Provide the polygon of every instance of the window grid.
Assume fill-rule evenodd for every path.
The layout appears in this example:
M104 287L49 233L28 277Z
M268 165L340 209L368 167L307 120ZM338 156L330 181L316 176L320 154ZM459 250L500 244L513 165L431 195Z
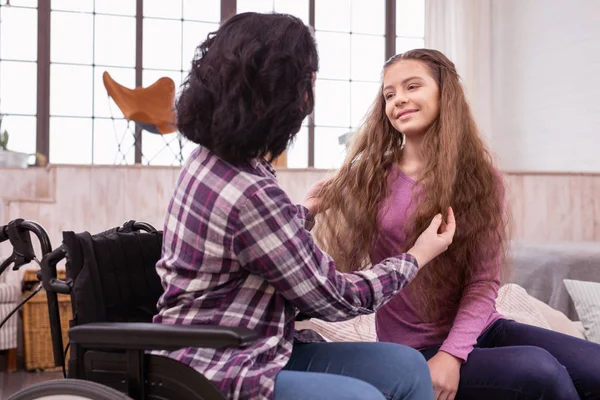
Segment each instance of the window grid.
M187 71L185 66L191 59L191 55L186 55L184 48L184 22L215 23L208 18L185 17L185 0L181 0L181 19L169 16L143 16L136 12L128 15L118 13L96 11L96 1L93 1L93 11L77 11L54 8L50 9L48 0L41 0L38 7L18 5L14 5L10 7L38 10L38 14L48 12L48 17L41 16L38 21L41 25L37 28L42 29L45 20L49 20L52 13L58 12L67 14L92 15L92 45L94 51L96 44L96 17L127 17L135 19L138 25L148 20L163 21L179 21L180 30L179 34L180 46L180 69L162 69L144 65L140 60L131 69L140 69L138 73L142 75L148 72L170 72L177 73L182 81ZM349 30L323 29L316 29L316 33L347 33L350 41L354 37L360 36L365 38L382 37L385 42L385 53L389 54L391 50L397 46L402 52L401 41L414 41L416 47L422 47L424 33L410 34L402 33L396 23L392 32L387 29L390 17L385 18L386 29L384 34L377 34L366 32L357 33L352 30L352 23ZM71 66L90 67L92 76L91 82L92 106L89 116L62 115L66 113L52 113L51 118L90 119L92 125L91 130L93 139L95 134L95 120L106 121L111 119L103 115L96 115L96 100L97 83L94 77L96 69L109 68L115 68L115 66L100 63L96 64L96 52L92 51L92 62L68 62L47 60L49 66ZM312 115L307 118L303 126L303 131L308 131L308 166L314 166L310 154L315 152L314 133L315 128L344 129L350 130L356 127L351 119L343 124L320 123L316 125ZM349 95L345 107L352 110L352 96L355 89L353 83L362 84L377 83L379 78L376 74L373 80L353 78L351 69L350 77L346 79L331 77L317 77L320 83L329 82L334 83L347 82ZM44 111L40 115L38 109L38 150L40 145L40 138L47 143L50 135L48 121L44 122ZM387 12L392 10L396 17L394 22L405 5L414 0L384 0L384 7ZM311 25L315 28L315 2L324 0L308 0L309 8L309 18ZM221 11L226 8L235 9L235 0L221 0ZM0 61L14 61L36 63L36 61L13 60L6 58ZM15 113L14 116L35 117L35 114L23 114ZM319 111L318 93L316 97L315 114ZM38 70L38 74L41 78L41 87L44 87L44 76ZM44 97L43 93L37 93L38 105L41 97L43 104ZM351 42L349 51L351 60L354 49ZM92 139L91 157L94 162L94 149ZM395 35L391 37L390 33L395 31ZM277 2L273 1L274 9ZM112 111L118 114L118 109ZM425 1L416 0L417 3ZM349 63L349 69L353 66ZM313 136L311 140L311 129Z
M6 112L7 107L6 103L2 104L2 98L0 95L0 116L3 116L2 125L0 128L0 134L6 130L9 134L8 150L31 153L35 152L35 131L32 129L33 142L29 144L27 138L23 139L23 135L16 136L11 122L21 121L20 127L23 127L23 122L36 119L37 111L24 113L15 111ZM37 56L33 59L25 59L2 56L2 51L0 51L0 88L3 88L2 77L2 72L3 68L10 64L22 64L30 66L37 66ZM3 18L6 18L6 12L9 10L22 10L37 11L37 6L17 4L8 5L0 3L0 44L3 38L2 33Z
M96 146L103 144L97 140L104 140L98 136L97 121L110 120L114 119L117 124L121 123L125 120L119 114L118 108L111 104L103 86L97 87L97 78L102 72L107 71L114 76L114 70L130 71L135 75L135 61L133 60L127 65L121 65L102 63L97 63L96 40L98 18L109 17L129 23L135 28L135 15L129 15L97 11L97 1L93 0L91 11L77 11L51 6L50 13L50 19L54 16L87 16L91 18L91 62L78 62L59 60L55 59L60 55L50 55L50 84L51 88L50 99L52 99L52 82L58 82L54 79L61 67L74 67L85 68L85 73L89 78L89 88L91 92L91 103L86 115L74 115L70 113L52 111L52 103L50 107L49 141L51 157L53 148L52 135L57 140L63 133L58 129L53 131L51 127L66 126L62 124L68 120L73 121L73 125L77 127L79 121L89 127L90 136L86 139L84 131L79 133L83 138L75 136L71 133L62 139L66 141L86 140L91 145L84 151L87 155L73 155L66 159L68 163L89 160L90 164L97 164ZM129 152L125 158L117 154L116 142L127 141L120 136L124 136L122 132L105 132L107 138L115 134L115 145L113 159L116 164L126 159L128 163L133 161L133 153ZM105 99L111 111L112 117L98 115L98 108L97 90L105 93ZM125 39L135 42L135 36Z
M329 169L339 167L345 155L345 145L341 143L342 137L350 134L360 125L360 121L356 121L353 112L353 104L360 93L355 93L355 83L378 84L379 78L378 74L373 74L373 79L358 79L353 76L353 69L354 41L358 38L364 37L373 38L383 38L380 63L381 67L385 61L385 31L381 33L357 32L353 30L353 4L355 0L350 0L348 14L350 20L348 29L320 29L318 25L314 27L317 39L320 33L331 34L341 34L346 35L349 42L348 63L348 78L323 77L318 74L316 83L317 89L315 96L315 119L314 167ZM323 117L318 114L331 113L323 110L330 102L320 101L324 96L319 94L319 88L321 82L331 82L346 83L348 92L347 102L344 108L348 114L347 124L323 122ZM372 3L372 6L380 6L387 10L386 2ZM332 148L336 148L337 155L332 153ZM376 95L376 91L372 91L371 98Z
M179 30L179 68L161 68L150 66L146 63L142 63L143 86L147 86L155 82L161 76L171 76L176 86L177 92L189 71L188 66L192 59L194 53L185 53L186 35L186 23L198 23L206 25L210 33L218 28L218 22L209 19L187 18L186 11L185 2L180 0L181 10L179 18L171 17L162 17L143 15L144 29L147 22L159 21L178 22ZM172 165L175 161L181 164L196 145L183 137L177 132L160 137L158 135L143 131L142 146L142 152L144 155L142 162L149 165L158 163L162 165ZM194 48L206 37L199 37L198 43L194 43ZM157 153L152 154L154 148L160 148ZM146 157L146 149L150 154ZM168 148L163 146L168 143ZM159 160L153 163L155 159ZM148 78L153 75L152 79Z

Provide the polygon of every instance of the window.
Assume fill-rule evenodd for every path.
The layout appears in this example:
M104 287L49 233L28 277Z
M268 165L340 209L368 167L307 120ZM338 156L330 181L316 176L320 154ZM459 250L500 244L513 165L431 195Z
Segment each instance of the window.
M425 0L396 0L396 53L401 53L411 49L420 48L424 48Z
M37 81L37 0L13 0L10 6L0 5L0 112L3 116L1 129L9 133L8 150L33 154L36 150ZM10 40L17 37L19 40Z
M149 86L162 77L170 77L173 81L178 92L181 84L189 72L189 66L197 46L206 39L208 34L218 29L221 17L220 0L184 0L166 2L162 0L144 0L143 37L143 87ZM177 133L158 135L142 130L142 163L156 165L172 165L181 163L196 146Z
M222 7L240 12L281 12L295 15L314 28L321 59L315 90L315 109L313 115L306 119L287 155L288 168L337 168L344 159L346 151L339 138L356 130L379 91L381 67L395 45L396 53L424 45L425 0L396 0L395 20L386 19L388 0L150 0L144 0L142 9L137 8L138 0L53 0L38 7L38 0L11 0L11 6L0 5L0 112L4 115L3 126L10 134L9 149L26 152L48 151L52 163L112 164L140 162L145 165L179 165L194 147L177 133L158 135L142 130L141 143L134 140L135 124L124 121L122 112L107 95L102 76L105 71L125 87L134 88L137 82L146 88L162 77L172 78L178 90L187 73L197 45L220 26ZM50 49L38 49L37 31L50 33ZM397 34L385 37L394 21ZM38 21L50 20L50 28L43 23L38 27Z
M385 60L385 0L339 0L317 1L315 12L315 28L320 57L320 69L317 79L315 93L316 102L314 115L315 127L315 168L338 168L346 155L345 146L339 142L340 136L354 131L360 124L370 105L378 94L381 69ZM335 14L338 18L330 18Z
M53 163L78 164L110 164L123 162L130 163L134 162L133 142L133 137L124 130L127 125L118 109L108 97L101 77L105 71L120 83L128 87L135 87L136 21L135 0L98 0L51 0L50 103L50 126L49 130L50 158ZM121 142L121 153L118 149Z

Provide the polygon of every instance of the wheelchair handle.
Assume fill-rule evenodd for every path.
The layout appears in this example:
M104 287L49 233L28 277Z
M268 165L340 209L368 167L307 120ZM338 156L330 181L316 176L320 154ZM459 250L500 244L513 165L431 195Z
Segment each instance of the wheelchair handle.
M6 225L0 227L0 243L4 241L9 240L13 248L13 252L0 266L0 274L2 274L10 265L14 263L13 270L16 270L32 261L35 257L35 253L31 241L30 232L34 232L40 243L42 251L42 256L52 251L50 240L47 233L43 227L34 221L30 221L19 218L10 222Z
M66 282L61 281L56 278L56 262L53 269L44 268L46 255L52 252L52 246L48 235L46 231L42 226L35 222L19 218L0 228L0 242L8 239L13 247L13 253L0 267L0 275L10 264L14 263L13 270L16 270L23 265L27 264L36 258L31 241L30 232L33 232L39 240L42 252L41 270L37 272L36 276L46 291L47 300L50 323L55 365L60 366L64 366L64 361L62 345L62 338L60 330L54 329L57 325L60 329L60 318L57 292L65 293L65 287L68 289Z
M7 231L8 227L7 225L2 225L4 226L0 226L0 243L4 242L4 241L8 240L8 235Z

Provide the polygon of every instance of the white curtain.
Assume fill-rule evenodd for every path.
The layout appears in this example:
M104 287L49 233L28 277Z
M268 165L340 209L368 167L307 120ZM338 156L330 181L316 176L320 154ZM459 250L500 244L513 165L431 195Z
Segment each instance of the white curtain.
M491 91L492 83L491 70L492 66L491 61L492 54L491 41L492 0L426 0L425 23L425 47L439 50L455 63L458 72L461 77L474 115L484 139L489 143L493 134L492 129L492 98Z

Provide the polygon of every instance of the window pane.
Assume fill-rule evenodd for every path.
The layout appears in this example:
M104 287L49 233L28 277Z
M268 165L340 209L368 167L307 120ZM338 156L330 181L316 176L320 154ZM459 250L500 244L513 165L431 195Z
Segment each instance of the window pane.
M273 11L273 0L237 0L237 9L236 11L238 14L246 12L260 12L264 13Z
M303 126L295 137L294 141L289 148L287 152L287 168L308 168L308 127Z
M36 149L36 137L37 121L35 116L18 116L4 115L2 119L1 132L8 131L9 137L7 148L9 150L31 154L35 153Z
M131 89L135 88L135 69L115 68L100 68L96 67L94 71L94 115L102 117L111 117L111 110L113 117L120 118L123 116L122 112L111 98L109 98L103 80L103 74L106 70L115 81L124 86Z
M87 117L92 115L92 91L93 67L87 66L57 65L51 65L50 78L50 111L51 115L67 116L82 116Z
M9 114L13 113L20 114L28 114L35 115L37 110L36 100L37 90L37 67L36 63L26 62L14 62L2 61L0 64L0 112Z
M316 39L318 44L320 61L319 70L319 78L346 79L350 79L350 44L352 35L344 33L316 32Z
M94 0L51 0L51 9L54 10L76 11L85 12L94 12ZM99 3L105 0L100 0Z
M379 81L383 65L385 61L385 37L373 36L369 36L353 34L351 45L351 68L352 72L351 77L354 80Z
M397 37L396 40L396 52L397 54L405 52L409 50L420 48L424 48L424 39L413 38L409 38Z
M293 15L299 18L307 25L309 25L309 4L308 0L274 0L275 7L275 11L281 13L285 13Z
M169 69L180 69L181 65L181 21L176 21L152 19L144 19L143 62L144 68ZM160 2L164 4L172 4L169 2Z
M207 36L210 32L216 31L219 27L219 24L184 21L183 24L183 48L182 63L181 70L188 71L191 64L191 60L193 59L196 47L201 43L206 40Z
M96 0L95 3L95 11L98 13L103 13L120 15L135 16L136 12L136 0Z
M355 128L361 124L363 120L377 96L381 96L380 87L380 83L351 82L351 125Z
M143 158L142 163L146 165L181 165L180 158L180 151L183 152L180 148L185 143L183 138L177 133L175 133L164 135L153 134L143 130L142 147Z
M183 18L187 20L193 20L219 23L221 18L221 7L220 0L204 0L200 1L196 0L183 0Z
M175 85L176 94L178 92L182 81L182 74L179 70L177 71L151 70L143 70L143 76L142 83L143 87L147 87L153 84L161 78L164 77L168 77L172 79Z
M334 128L315 126L315 168L334 169L340 167L346 155L346 150L345 146L339 143L339 137L350 130L347 128Z
M97 15L95 23L95 64L120 66L129 67L135 67L136 45L136 23L135 18L129 17L121 17Z
M396 5L396 32L398 36L411 37L424 37L425 11L425 0L397 0Z
M350 82L340 81L327 81L318 79L316 83L315 98L315 125L350 127Z
M37 7L38 5L38 1L36 0L11 0L10 2L12 6L32 7Z
M385 35L385 0L352 0L352 23L351 28L353 33L359 33Z
M93 160L94 164L106 164L110 165L117 164L134 164L135 160L135 151L134 144L135 124L131 123L128 125L127 121L120 119L113 121L109 119L94 119L93 149Z
M37 10L31 9L22 9L10 7L2 7L0 10L0 16L1 20L0 27L0 58L4 59L25 60L37 61Z
M60 12L51 12L51 62L63 62L92 64L93 60L93 41L93 18L91 14L84 14Z
M327 30L343 32L350 32L351 10L351 0L317 0L315 6L315 29L320 30Z
M55 164L90 164L92 160L92 119L82 118L68 118L50 117L50 161Z
M143 0L143 13L144 17L150 17L169 18L182 19L182 4L181 0L172 0L168 1L160 0Z

